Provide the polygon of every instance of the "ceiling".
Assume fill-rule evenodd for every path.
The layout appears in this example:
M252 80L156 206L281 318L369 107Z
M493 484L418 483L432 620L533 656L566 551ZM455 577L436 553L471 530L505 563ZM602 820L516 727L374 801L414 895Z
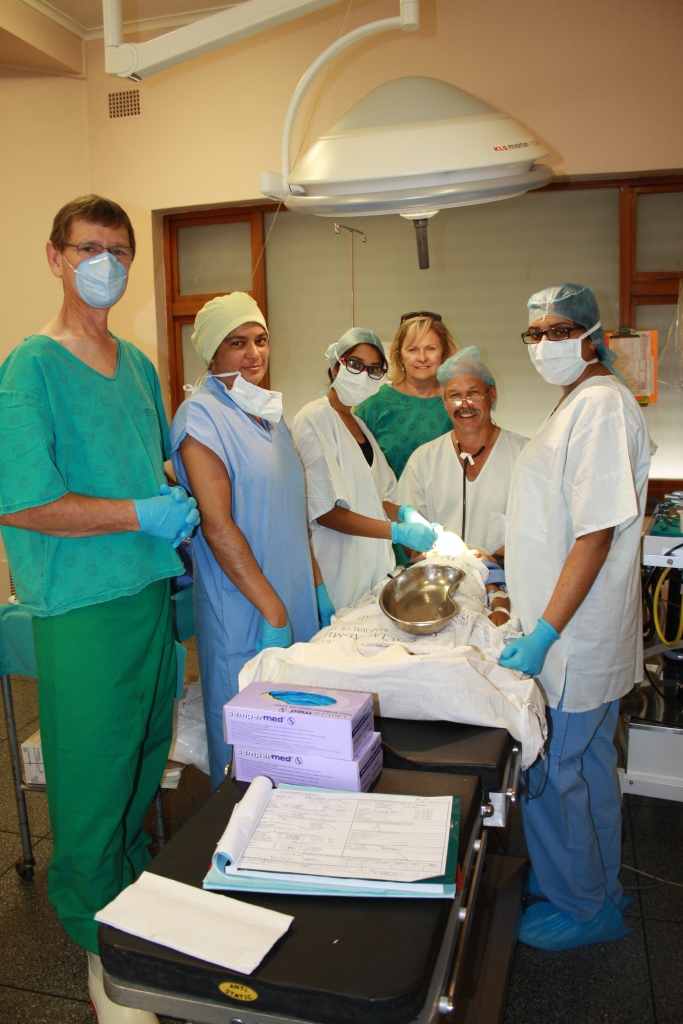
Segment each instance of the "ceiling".
M123 21L126 31L141 31L184 24L239 3L243 0L230 0L222 3L218 0L122 0ZM82 38L93 38L102 34L103 18L101 0L22 0L29 6L50 18L58 24Z

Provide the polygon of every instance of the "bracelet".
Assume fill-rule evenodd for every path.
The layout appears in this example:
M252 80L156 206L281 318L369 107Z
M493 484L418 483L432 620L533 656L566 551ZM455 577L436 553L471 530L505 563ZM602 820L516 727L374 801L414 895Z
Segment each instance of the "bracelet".
M498 609L492 609L486 613L489 617L493 614L497 612L506 615L509 620L511 616L510 610L506 608L500 608Z

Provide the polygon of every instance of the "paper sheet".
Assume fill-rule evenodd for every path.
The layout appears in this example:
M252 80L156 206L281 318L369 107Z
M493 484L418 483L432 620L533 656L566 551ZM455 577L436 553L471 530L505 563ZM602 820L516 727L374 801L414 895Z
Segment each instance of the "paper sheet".
M96 920L126 932L222 967L246 974L252 973L278 939L288 931L293 917L249 904L221 895L217 895L144 871L135 883L127 887L110 903L96 914Z
M404 797L400 795L279 790L273 792L238 866L239 870L286 872L341 878L359 878L401 882L412 882L443 875L445 871L451 820L452 797Z

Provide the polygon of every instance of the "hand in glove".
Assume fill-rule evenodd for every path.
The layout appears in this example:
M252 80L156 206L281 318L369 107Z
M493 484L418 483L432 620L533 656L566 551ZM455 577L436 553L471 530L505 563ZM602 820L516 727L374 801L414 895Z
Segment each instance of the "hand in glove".
M331 618L335 613L335 609L329 597L324 583L316 587L316 599L319 621L321 628L330 625Z
M289 621L285 627L278 628L270 625L264 617L262 623L260 637L256 642L255 646L258 653L267 648L275 647L286 648L292 645L293 637L291 626Z
M438 533L425 521L412 523L391 523L391 538L393 543L399 543L409 548L422 552L429 550L434 545Z
M201 521L195 498L189 498L182 487L177 486L172 489L165 483L160 489L160 495L152 498L134 499L133 501L141 532L169 541L175 547L194 530L195 526Z
M559 639L559 634L544 618L539 618L537 626L530 634L514 640L506 646L499 658L499 663L505 667L520 671L529 676L537 676L541 671L547 652L554 642Z

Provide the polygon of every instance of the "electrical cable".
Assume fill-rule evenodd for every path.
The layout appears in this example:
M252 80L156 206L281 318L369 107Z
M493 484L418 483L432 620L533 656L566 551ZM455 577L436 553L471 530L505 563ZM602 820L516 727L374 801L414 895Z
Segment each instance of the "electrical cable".
M656 585L653 600L654 623L655 629L660 640L664 645L670 648L677 647L680 643L683 636L683 601L681 607L678 628L675 637L671 640L667 640L661 627L659 619L659 600L661 589L671 570L667 567L663 572Z
M633 867L623 864L621 864L622 869L628 870L643 876L653 879L658 882L668 885L672 885L678 887L683 887L683 882L674 881L669 879L665 879Z
M643 667L650 684L655 692L657 693L664 703L668 705L680 715L683 709L680 707L663 693L655 682L645 663Z

